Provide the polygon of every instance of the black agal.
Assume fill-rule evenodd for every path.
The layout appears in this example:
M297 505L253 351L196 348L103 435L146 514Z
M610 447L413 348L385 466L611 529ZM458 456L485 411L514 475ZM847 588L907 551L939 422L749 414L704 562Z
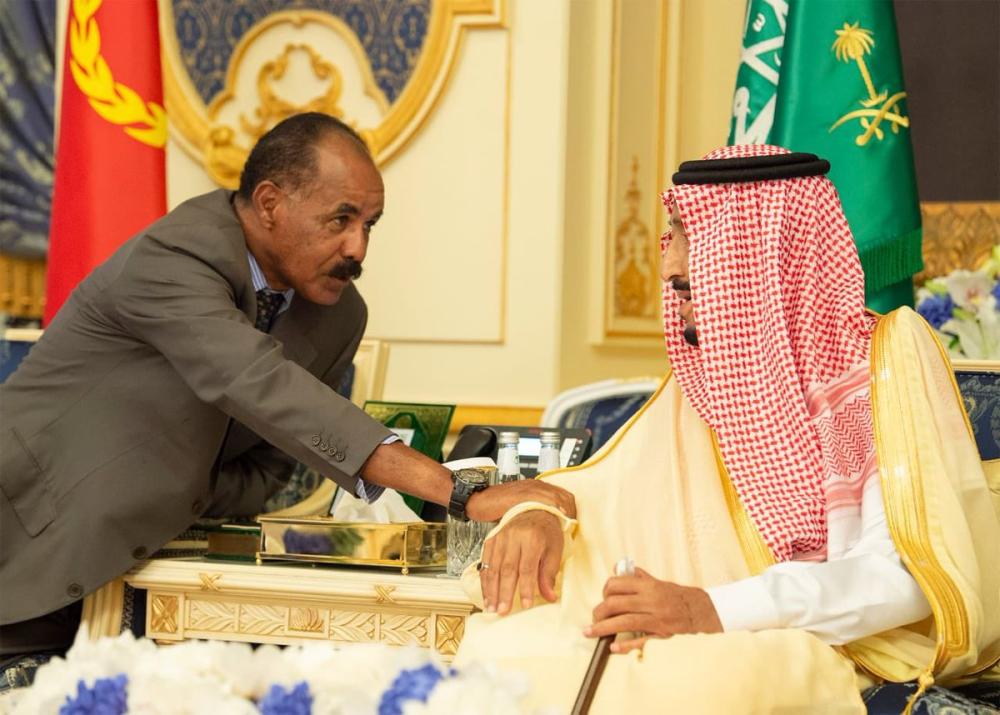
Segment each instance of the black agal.
M687 184L718 184L794 178L828 174L830 167L829 162L810 153L796 153L776 155L688 161L681 164L678 171L672 177L674 185Z

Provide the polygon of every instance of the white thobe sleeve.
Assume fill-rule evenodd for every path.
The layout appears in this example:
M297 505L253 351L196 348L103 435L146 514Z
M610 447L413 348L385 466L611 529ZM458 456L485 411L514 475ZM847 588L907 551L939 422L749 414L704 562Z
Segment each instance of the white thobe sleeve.
M930 605L914 579L902 564L888 530L881 492L877 478L871 480L863 495L860 538L841 555L823 562L786 562L770 567L757 576L706 589L715 607L725 631L797 628L811 632L827 644L839 645L896 627L922 620L930 614Z

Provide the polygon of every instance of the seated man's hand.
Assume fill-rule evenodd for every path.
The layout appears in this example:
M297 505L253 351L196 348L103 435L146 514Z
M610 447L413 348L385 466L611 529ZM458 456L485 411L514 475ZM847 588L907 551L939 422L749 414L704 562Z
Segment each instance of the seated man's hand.
M471 519L478 521L498 521L511 508L520 503L528 501L539 502L556 508L570 518L575 518L576 514L575 500L571 492L544 481L529 479L492 486L471 496L467 504L466 513Z
M485 542L480 565L480 576L486 612L508 613L514 598L519 593L523 609L530 607L534 601L536 590L549 602L556 601L555 581L560 565L563 546L563 535L559 519L554 515L544 511L527 511L514 518L494 537Z
M617 641L610 646L613 652L624 653L636 648L641 648L650 637L667 637L677 634L722 632L722 625L711 599L703 589L683 586L654 578L641 569L635 568L635 575L609 578L604 589L604 600L593 610L593 624L584 630L587 637L598 637L625 632L634 633L635 637Z

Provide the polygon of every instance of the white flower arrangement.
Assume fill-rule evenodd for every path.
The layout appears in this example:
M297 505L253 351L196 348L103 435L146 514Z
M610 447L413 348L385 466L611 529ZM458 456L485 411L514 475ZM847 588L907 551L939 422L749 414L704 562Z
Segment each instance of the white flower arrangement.
M190 641L162 647L129 634L92 641L83 630L65 658L56 658L39 668L33 685L14 701L13 715L56 713L63 715L116 715L120 713L162 714L263 715L426 715L467 712L503 715L525 712L520 703L528 689L528 680L519 674L503 673L492 667L475 665L455 672L426 650L373 644L346 645L319 644L284 648L212 641Z
M933 327L941 341L953 357L983 360L1000 359L1000 244L994 248L986 261L976 271L956 270L946 276L928 280L917 292L917 310Z

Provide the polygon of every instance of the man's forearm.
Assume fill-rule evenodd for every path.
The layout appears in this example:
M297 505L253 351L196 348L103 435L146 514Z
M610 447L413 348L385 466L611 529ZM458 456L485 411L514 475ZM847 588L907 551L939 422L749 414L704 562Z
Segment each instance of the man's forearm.
M368 482L395 489L428 501L446 506L449 502L452 490L451 472L442 465L400 442L381 445L374 450L362 467L360 475Z
M447 506L451 498L453 483L450 470L442 465L397 441L391 444L382 444L374 450L362 467L359 476L371 483L399 490L428 501ZM490 487L471 495L466 505L466 515L474 521L497 521L514 505L527 501L537 501L557 508L570 517L575 517L575 502L571 494L565 490L539 480L525 480Z

